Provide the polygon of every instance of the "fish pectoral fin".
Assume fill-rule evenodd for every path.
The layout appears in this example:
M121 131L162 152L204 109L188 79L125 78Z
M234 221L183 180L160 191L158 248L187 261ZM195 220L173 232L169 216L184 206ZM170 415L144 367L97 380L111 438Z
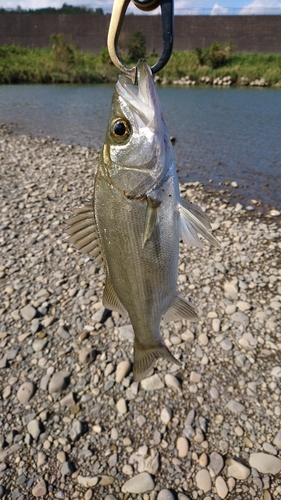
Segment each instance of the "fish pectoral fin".
M164 343L160 341L157 345L147 347L137 341L135 337L134 348L134 365L133 370L134 380L137 382L141 381L142 379L146 377L153 366L156 360L160 358L164 358L171 362L181 366L181 364L170 352Z
M161 202L155 198L150 195L147 195L147 204L145 220L145 225L142 246L143 249L145 245L145 244L152 234L157 221L157 210L160 205Z
M187 245L191 246L191 245L203 248L203 244L198 236L198 232L213 245L218 248L220 248L220 244L216 239L210 232L211 227L210 224L210 218L198 207L192 204L186 200L180 197L179 211L180 215L180 233L183 240Z
M174 298L168 310L163 316L163 321L168 322L173 321L181 319L186 319L190 321L198 321L199 318L195 310L188 301L184 297L177 293Z
M73 244L74 247L84 253L93 256L96 262L103 264L102 254L93 210L93 207L91 203L87 203L82 207L73 210L74 216L66 220L67 227L66 232L69 236L68 241Z
M120 300L116 292L108 275L107 273L106 280L102 301L104 306L104 307L110 310L119 312L125 318L127 318L128 314L126 310Z

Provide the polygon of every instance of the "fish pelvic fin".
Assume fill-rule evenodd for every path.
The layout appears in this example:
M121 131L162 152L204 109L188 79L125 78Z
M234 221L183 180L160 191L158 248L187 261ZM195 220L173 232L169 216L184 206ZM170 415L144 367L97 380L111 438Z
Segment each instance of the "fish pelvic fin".
M127 311L121 302L117 294L107 273L105 287L103 295L103 303L104 307L110 310L119 312L126 319L128 315Z
M176 293L170 306L166 313L163 315L163 319L165 322L176 321L174 320L185 319L195 322L199 320L199 318L196 311L188 301L187 299L186 299L178 293Z
M147 376L157 359L164 358L171 362L176 364L180 366L180 362L172 355L164 343L160 341L160 342L154 345L146 347L142 344L135 338L134 347L134 364L133 371L134 379L137 383Z
M73 209L73 217L66 220L67 227L66 232L69 235L68 242L72 243L74 247L80 251L93 257L97 263L104 264L102 256L96 223L92 203L88 202L83 207L79 208Z
M179 212L180 214L180 233L183 240L188 246L195 246L203 248L203 244L198 235L199 233L207 240L213 245L218 248L221 248L220 244L214 236L210 232L211 227L210 222L210 218L198 207L194 205L187 200L180 198Z

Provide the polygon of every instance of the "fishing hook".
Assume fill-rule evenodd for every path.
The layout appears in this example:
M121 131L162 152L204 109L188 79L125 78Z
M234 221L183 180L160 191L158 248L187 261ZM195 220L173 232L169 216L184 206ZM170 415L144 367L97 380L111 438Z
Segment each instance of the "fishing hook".
M134 4L143 11L149 11L154 9L160 5L162 17L162 34L163 42L162 53L158 60L151 68L153 74L161 70L167 63L171 55L173 46L173 34L174 30L173 26L174 16L173 0L133 0ZM109 55L114 65L132 79L133 83L136 83L137 75L136 66L129 68L122 62L118 54L117 45L119 36L126 11L131 0L115 0L114 3L109 28L107 42Z

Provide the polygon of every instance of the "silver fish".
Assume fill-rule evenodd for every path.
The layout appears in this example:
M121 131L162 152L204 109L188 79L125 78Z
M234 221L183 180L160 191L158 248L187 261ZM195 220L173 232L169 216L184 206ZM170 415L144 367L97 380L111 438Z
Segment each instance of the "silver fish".
M197 233L201 233L212 245L219 246L218 242L210 233L210 222L208 216L197 207L181 197L175 167L173 149L163 117L149 64L143 58L137 65L137 85L133 85L125 74L119 77L113 97L107 132L95 180L93 202L75 211L74 217L68 220L70 241L77 248L102 262L106 273L103 303L106 308L120 312L124 317L128 314L134 330L134 378L137 382L146 376L157 359L163 357L174 363L180 364L168 350L160 334L160 322L162 317L167 321L183 318L193 321L198 319L196 312L189 302L177 292L179 244L180 236L187 245L203 246Z

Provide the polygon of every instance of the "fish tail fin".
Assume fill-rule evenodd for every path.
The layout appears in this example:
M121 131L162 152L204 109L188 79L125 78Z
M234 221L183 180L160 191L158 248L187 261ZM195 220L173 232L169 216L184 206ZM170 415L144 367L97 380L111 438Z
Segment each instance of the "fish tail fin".
M153 366L156 360L160 358L164 358L173 363L180 365L180 363L170 352L164 343L160 342L154 345L147 347L140 343L135 338L134 347L134 365L133 369L134 381L138 382L145 378Z

